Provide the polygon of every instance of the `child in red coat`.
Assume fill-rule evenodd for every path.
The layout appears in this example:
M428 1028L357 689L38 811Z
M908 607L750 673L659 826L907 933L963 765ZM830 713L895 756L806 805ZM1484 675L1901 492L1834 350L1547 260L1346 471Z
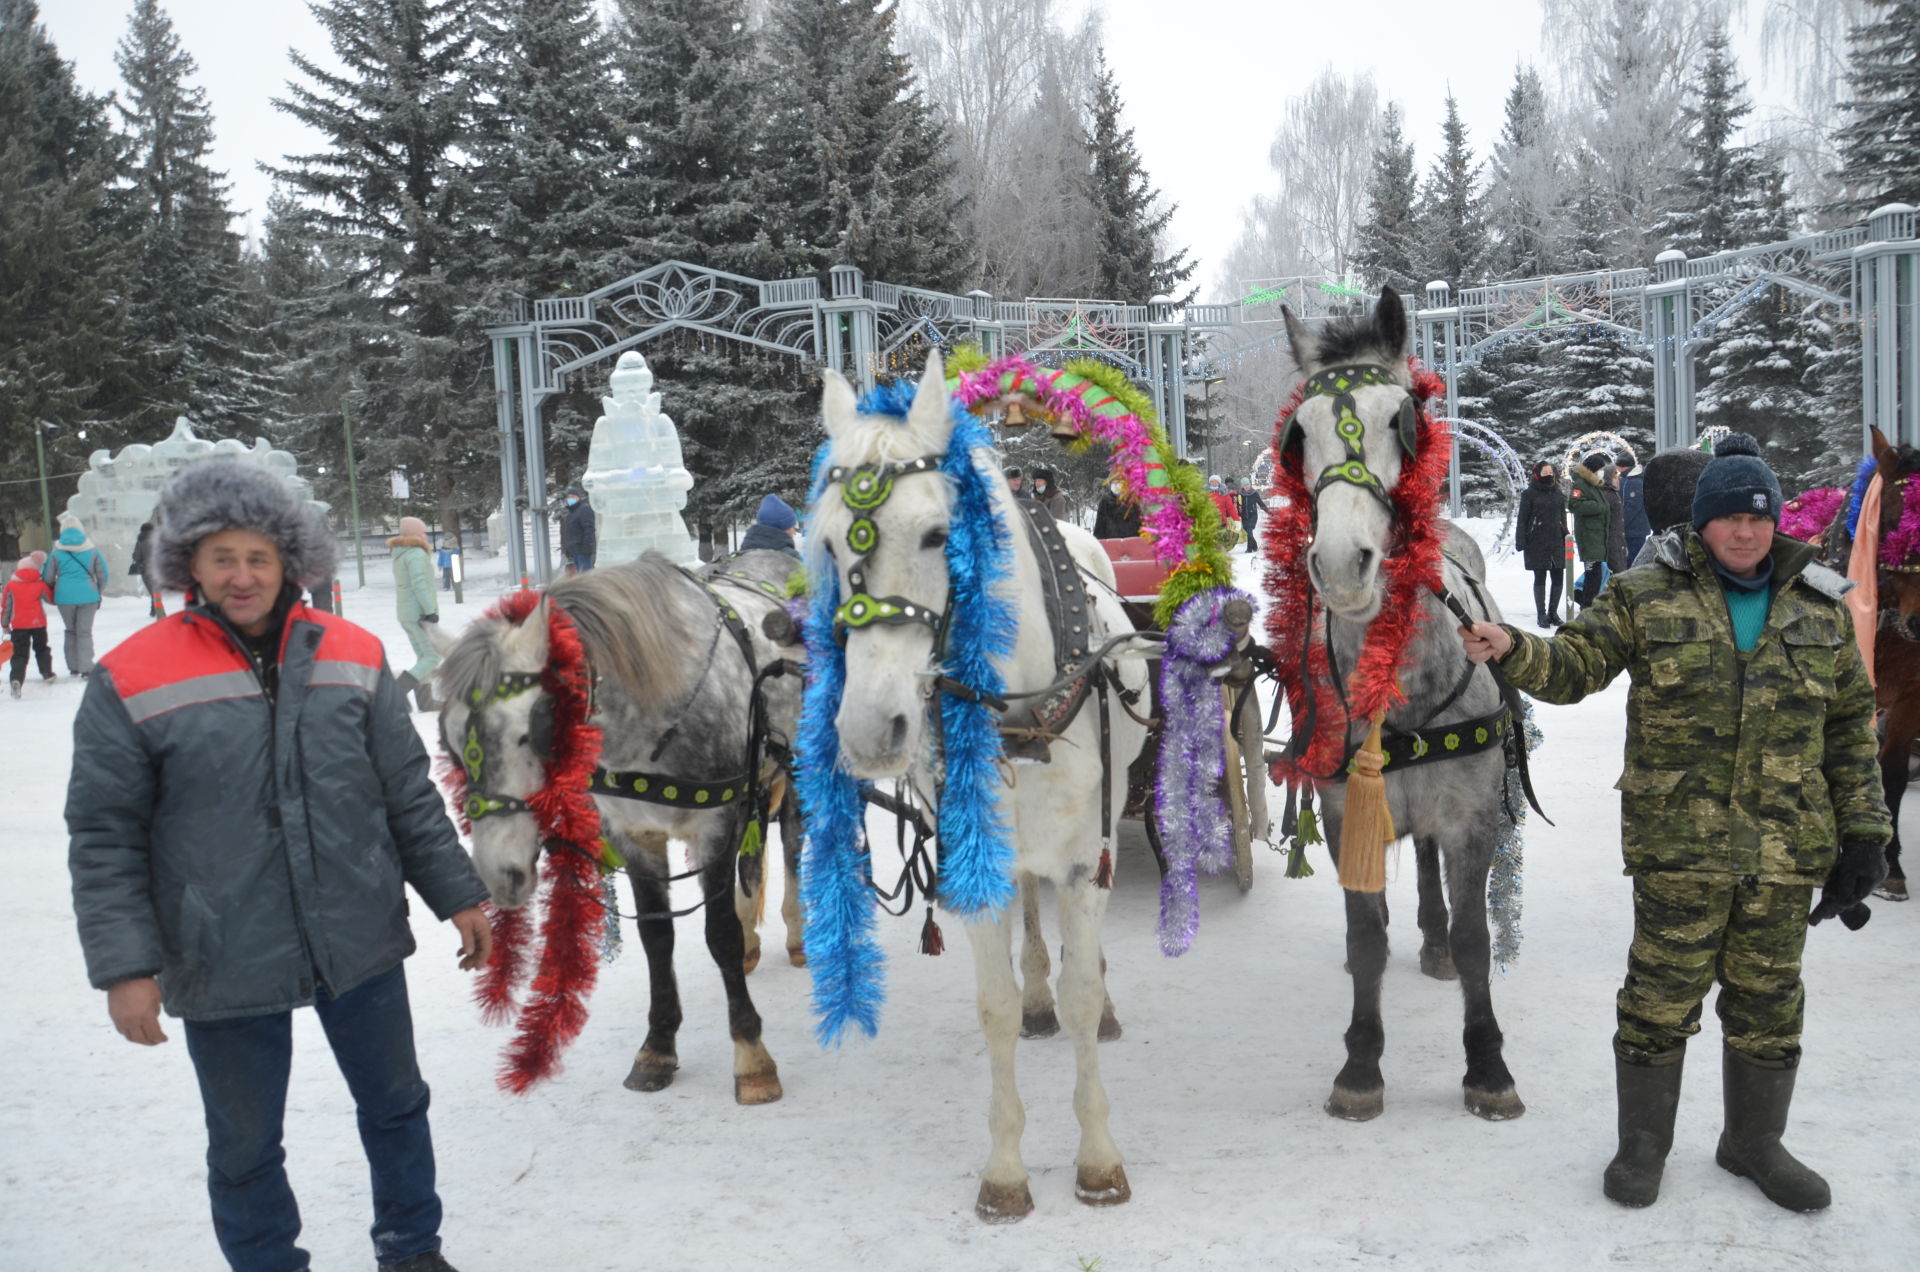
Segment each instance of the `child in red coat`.
M20 696L30 649L34 652L43 679L50 682L56 679L53 670L44 605L52 597L52 589L41 579L40 568L45 558L45 552L35 552L20 561L17 570L0 593L0 628L4 628L14 641L9 677L10 694L16 699Z

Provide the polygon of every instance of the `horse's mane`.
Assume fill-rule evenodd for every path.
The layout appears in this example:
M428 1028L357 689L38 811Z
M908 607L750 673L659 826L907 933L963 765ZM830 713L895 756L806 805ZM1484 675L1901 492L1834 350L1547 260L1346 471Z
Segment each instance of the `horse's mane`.
M1406 351L1385 348L1373 313L1369 312L1358 316L1330 320L1314 331L1314 359L1317 367L1349 363L1369 363L1384 366L1404 383ZM1302 374L1309 374L1314 368L1300 367Z
M473 690L485 688L495 683L501 671L500 644L510 624L507 619L494 615L477 620L461 635L435 671L434 678L441 696L450 700L466 701Z
M599 674L609 675L623 687L642 710L665 710L676 700L670 691L681 679L666 670L675 666L686 648L688 628L672 599L682 594L687 580L676 565L660 554L650 550L632 562L571 576L551 584L546 595L575 622L590 663Z

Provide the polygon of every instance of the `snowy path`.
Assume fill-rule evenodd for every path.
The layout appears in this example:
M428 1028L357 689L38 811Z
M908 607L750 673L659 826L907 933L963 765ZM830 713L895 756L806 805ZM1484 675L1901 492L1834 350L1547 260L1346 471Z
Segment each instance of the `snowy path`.
M1135 1199L1118 1209L1088 1209L1072 1199L1071 1047L1061 1038L1021 1046L1036 1213L1019 1225L989 1228L972 1215L977 1172L986 1154L987 1067L974 1019L971 962L950 919L948 957L914 955L919 919L883 921L891 987L880 1037L824 1053L810 1039L806 972L786 966L772 906L752 987L787 1091L782 1103L746 1109L732 1103L723 998L694 918L682 921L679 977L686 1003L679 1078L667 1092L641 1096L619 1086L644 1029L646 968L636 940L602 975L591 1022L560 1076L524 1099L500 1095L490 1080L504 1033L480 1026L454 962L454 936L414 907L423 952L409 964L424 1070L433 1085L448 1255L466 1272L663 1268L1083 1269L1419 1268L1900 1269L1920 1268L1920 1118L1914 1092L1920 907L1879 904L1863 933L1823 924L1808 942L1809 1040L1789 1143L1832 1181L1837 1204L1819 1217L1787 1215L1711 1161L1719 1120L1717 1021L1695 1043L1662 1201L1632 1213L1602 1199L1598 1175L1612 1149L1611 1007L1630 932L1628 882L1619 874L1617 795L1625 682L1578 708L1541 707L1535 778L1555 827L1529 827L1523 948L1494 991L1526 1117L1490 1125L1463 1111L1458 990L1418 974L1411 855L1390 884L1397 945L1387 978L1387 1112L1367 1125L1334 1121L1320 1110L1340 1061L1349 1005L1339 895L1323 855L1311 880L1284 880L1281 856L1262 855L1251 895L1223 879L1204 883L1201 937L1184 959L1163 959L1153 939L1158 877L1137 826L1128 826L1107 931L1111 990L1127 1032L1101 1055ZM121 1042L84 978L69 907L62 808L78 684L30 685L22 702L0 702L13 971L0 991L8 1042L0 1059L0 1270L34 1272L98 1266L178 1272L220 1266L206 1217L198 1097L176 1021L171 1043L150 1051ZM310 1012L298 1014L287 1143L316 1268L368 1268L364 1169L348 1100ZM381 634L399 665L409 662L380 560L346 613ZM1531 614L1525 576L1513 558L1494 567L1496 591L1511 614ZM140 623L140 603L115 598L99 617L103 650ZM497 595L500 579L482 561L460 623Z

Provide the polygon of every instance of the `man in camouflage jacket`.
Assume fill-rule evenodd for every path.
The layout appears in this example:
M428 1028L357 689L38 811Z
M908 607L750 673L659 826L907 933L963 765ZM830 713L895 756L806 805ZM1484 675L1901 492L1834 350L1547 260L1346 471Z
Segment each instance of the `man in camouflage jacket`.
M1626 671L1631 678L1621 804L1623 856L1634 881L1635 929L1626 980L1617 997L1616 1068L1620 1147L1603 1180L1606 1195L1629 1206L1653 1203L1671 1142L1686 1040L1698 1031L1703 998L1718 978L1726 1123L1716 1156L1723 1168L1753 1178L1771 1200L1795 1210L1829 1205L1828 1185L1780 1146L1799 1056L1804 1000L1799 964L1809 923L1854 909L1885 872L1884 847L1892 834L1875 757L1874 695L1842 601L1847 581L1813 562L1813 547L1772 533L1782 504L1777 483L1744 434L1722 439L1695 492L1693 524L1659 537L1652 563L1626 572L1552 640L1485 622L1464 634L1470 658L1497 658L1511 683L1545 702L1574 703Z

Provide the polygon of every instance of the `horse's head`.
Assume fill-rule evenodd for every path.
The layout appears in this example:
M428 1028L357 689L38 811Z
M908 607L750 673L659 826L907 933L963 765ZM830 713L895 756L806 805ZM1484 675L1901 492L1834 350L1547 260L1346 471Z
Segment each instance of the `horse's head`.
M548 656L548 604L544 599L518 624L496 616L473 623L454 645L436 674L444 696L440 717L442 748L466 773L466 815L472 828L473 861L495 904L508 910L526 904L536 888L540 833L526 802L543 786L553 741L554 701L541 685Z
M1313 491L1315 531L1307 556L1310 576L1332 613L1357 623L1372 620L1382 604L1380 567L1391 549L1395 527L1391 493L1417 443L1417 409L1407 364L1408 321L1398 294L1384 287L1372 314L1312 331L1288 310L1283 310L1294 358L1303 378L1305 394L1280 441L1282 455L1298 447L1304 479Z
M841 602L835 615L835 636L846 650L846 684L858 688L844 694L836 719L844 760L854 776L871 781L902 776L923 752L927 711L950 591L945 551L954 501L950 484L940 469L953 429L941 360L932 353L906 419L858 412L854 391L843 377L827 371L822 410L829 441L829 478L812 511L806 539L815 576L830 562L838 580Z

